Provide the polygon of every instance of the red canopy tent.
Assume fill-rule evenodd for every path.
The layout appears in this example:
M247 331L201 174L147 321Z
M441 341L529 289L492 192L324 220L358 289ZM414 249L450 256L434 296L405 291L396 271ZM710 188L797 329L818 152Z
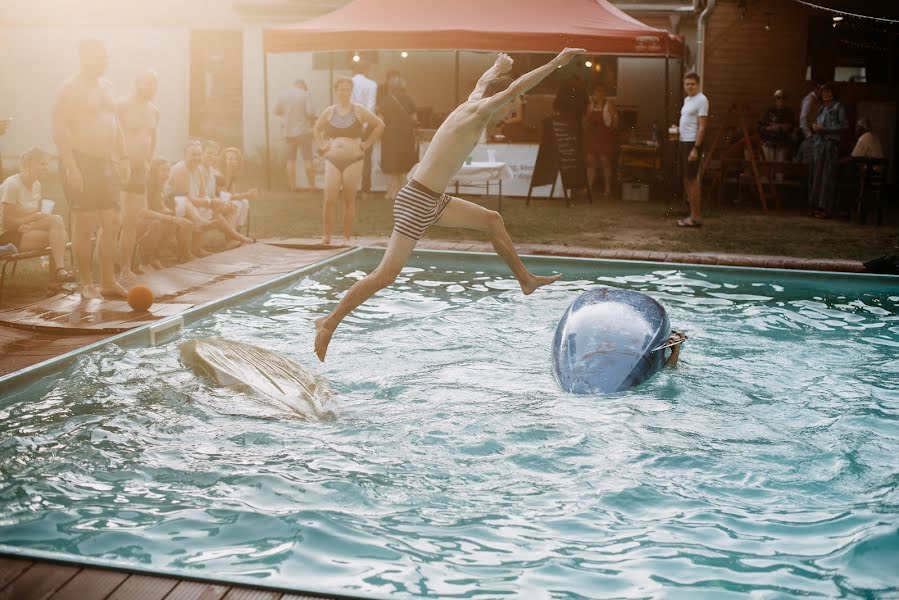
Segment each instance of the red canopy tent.
M662 30L648 26L624 13L606 0L354 0L334 12L287 27L263 30L266 154L270 155L268 112L268 53L362 50L456 50L455 86L458 97L458 50L558 53L564 47L583 47L591 54L656 57L665 58L666 116L668 112L668 58L682 58L684 48L681 40Z
M356 0L326 15L285 28L267 29L262 33L265 52L283 52L392 49L397 50L485 50L527 52L557 52L566 47L581 47L594 54L680 57L683 51L682 42L666 32L646 25L622 12L605 0Z

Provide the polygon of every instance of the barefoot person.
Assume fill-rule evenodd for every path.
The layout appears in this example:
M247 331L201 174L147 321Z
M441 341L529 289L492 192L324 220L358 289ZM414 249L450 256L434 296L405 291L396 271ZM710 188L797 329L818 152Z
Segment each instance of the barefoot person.
M60 90L53 111L53 137L59 152L65 194L72 212L74 249L82 298L125 297L127 292L116 280L114 272L115 253L120 225L119 205L120 181L129 179L129 165L123 137L116 114L116 107L111 83L101 78L108 65L108 55L103 43L93 39L82 41L79 47L80 69ZM98 248L100 268L100 289L95 288L92 271L93 232L99 227Z
M166 159L157 157L150 161L148 172L147 191L147 210L143 212L138 223L138 241L137 262L148 264L155 269L165 268L160 259L162 250L172 239L178 243L178 262L186 262L198 258L191 253L194 224L189 218L175 216L175 211L166 205L163 195L164 187L170 176L171 166Z
M22 154L20 161L20 172L7 178L0 186L0 246L10 243L14 244L19 252L25 252L50 248L50 282L63 282L72 281L72 276L65 268L64 253L68 240L62 216L41 212L42 195L40 179L47 175L50 155L41 148L33 147Z
M513 82L507 74L512 66L512 59L503 53L499 55L494 65L483 74L469 98L451 113L437 131L412 179L397 195L394 206L394 228L383 259L377 268L350 288L332 313L316 321L315 352L320 360L324 360L332 334L344 317L378 291L390 285L400 272L424 231L431 225L479 230L487 233L495 250L506 262L516 277L524 294L530 294L539 287L556 281L560 276L536 276L529 272L518 256L499 214L475 204L435 191L445 189L451 177L456 173L479 140L485 127L506 117L514 106L514 100L532 88L558 67L565 65L576 55L583 54L584 50L567 48L548 63L522 76Z
M155 152L159 114L158 108L152 102L157 92L158 82L156 72L149 70L142 73L136 78L134 90L130 96L119 101L116 110L123 133L130 163L130 179L125 183L122 198L121 265L120 278L125 279L133 278L132 265L139 219L147 209L147 178L149 163ZM141 272L137 265L137 273Z
M343 77L337 79L333 86L337 100L335 104L325 109L315 124L313 131L325 161L325 167L322 244L330 245L335 216L338 194L343 198L343 233L345 246L350 244L355 216L356 196L363 170L364 157L369 148L380 138L384 129L384 122L367 108L351 101L354 83L352 79ZM362 140L366 124L371 132L367 140Z

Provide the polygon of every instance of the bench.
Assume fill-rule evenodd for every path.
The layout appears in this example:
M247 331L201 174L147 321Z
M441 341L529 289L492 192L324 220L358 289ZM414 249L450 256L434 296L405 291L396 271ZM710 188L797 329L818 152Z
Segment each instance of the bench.
M0 267L0 306L2 306L3 298L3 291L5 286L7 270L11 265L10 278L14 277L18 263L21 261L50 256L50 247L44 249L0 255L0 263L3 263Z

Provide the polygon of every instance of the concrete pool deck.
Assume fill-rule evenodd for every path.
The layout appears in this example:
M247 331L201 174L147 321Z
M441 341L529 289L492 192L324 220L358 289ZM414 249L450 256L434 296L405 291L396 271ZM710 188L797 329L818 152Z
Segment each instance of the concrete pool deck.
M191 308L256 286L304 267L348 251L351 247L321 247L316 239L291 238L271 240L211 255L197 260L150 272L129 283L147 285L155 292L156 301L149 311L134 311L122 300L82 300L77 293L62 294L0 310L0 376L12 373L130 329L176 315ZM594 249L585 247L537 244L522 244L517 247L522 255L556 256L696 264L825 271L856 273L866 271L860 261L804 259L790 257ZM482 252L493 252L489 242L424 239L418 244L421 249ZM354 238L355 246L385 247L387 237L374 238Z

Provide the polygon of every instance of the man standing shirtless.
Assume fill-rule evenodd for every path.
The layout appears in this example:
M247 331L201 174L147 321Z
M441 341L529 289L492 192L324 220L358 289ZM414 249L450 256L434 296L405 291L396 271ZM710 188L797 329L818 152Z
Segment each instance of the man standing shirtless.
M111 84L101 77L109 64L105 45L97 40L83 40L79 47L80 71L64 84L57 97L53 112L53 137L59 152L64 189L73 217L73 239L82 297L86 299L104 297L126 297L126 290L115 280L114 263L117 238L120 226L119 205L120 181L128 179L129 167L123 137L116 115L116 108ZM99 226L98 240L101 283L99 290L94 286L92 271L92 235Z
M132 262L135 246L138 220L147 209L147 176L150 162L155 154L159 116L159 110L152 102L157 92L158 80L156 73L151 70L147 70L136 77L134 90L130 97L121 99L116 106L117 115L125 140L130 169L130 179L125 183L122 198L121 270L120 275L124 280L133 277Z
M394 228L382 261L374 271L354 284L346 293L332 313L316 320L315 353L323 362L332 335L344 317L378 291L393 283L425 230L433 223L440 226L473 229L486 232L495 250L511 269L518 281L524 294L530 294L539 287L556 281L560 276L537 276L529 272L518 256L499 214L473 203L435 191L444 189L478 142L485 127L506 118L514 107L514 100L535 86L557 68L566 64L585 50L567 48L548 63L514 80L507 75L514 61L505 54L500 54L494 65L483 74L469 98L451 113L437 131L412 179L397 195L394 206Z

